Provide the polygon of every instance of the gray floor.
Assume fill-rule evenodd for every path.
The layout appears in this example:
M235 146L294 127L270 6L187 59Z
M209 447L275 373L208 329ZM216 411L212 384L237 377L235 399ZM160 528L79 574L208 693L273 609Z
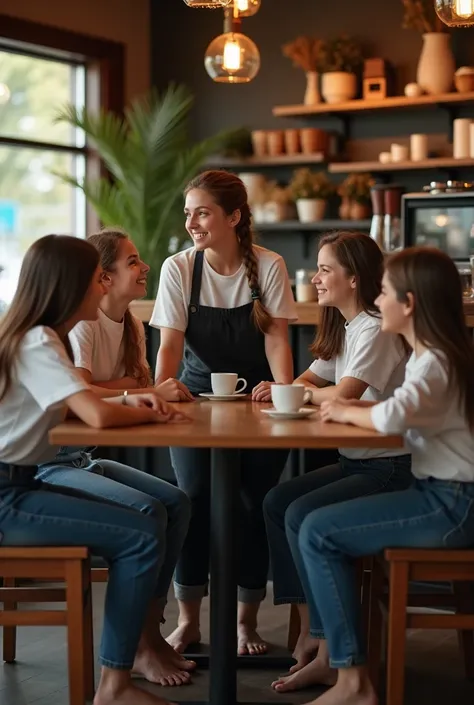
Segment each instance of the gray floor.
M17 661L15 665L0 665L0 705L68 705L65 629L53 628L24 628L19 630ZM406 705L420 705L421 703L467 705L474 703L474 684L467 682L464 678L458 651L456 633L447 631L412 631L408 636ZM284 696L273 692L269 685L279 672L256 669L246 669L239 672L239 699L243 702L291 703L298 705L312 700L321 692L316 689ZM262 635L272 644L280 648L285 645L288 616L287 608L273 608L270 594L262 607L260 621ZM183 700L205 700L208 686L207 671L201 671L194 676L192 685L180 688L167 689L149 685L148 688L176 702ZM97 583L94 587L94 612L96 649L100 636L104 586ZM163 633L171 630L175 622L176 606L172 601L167 609L167 622ZM207 638L207 603L203 615L203 634Z

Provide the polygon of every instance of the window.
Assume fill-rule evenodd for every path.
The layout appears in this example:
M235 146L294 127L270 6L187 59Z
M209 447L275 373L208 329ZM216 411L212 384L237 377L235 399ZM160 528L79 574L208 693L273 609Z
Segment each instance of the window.
M83 134L64 123L54 124L54 114L67 102L83 108L87 97L87 110L107 109L121 114L124 104L124 47L121 43L81 34L0 14L0 302L9 303L13 297L24 253L35 239L52 232L83 236L98 225L97 217L80 192L59 179L54 172L66 173L80 179L85 175L96 177L101 170L97 155L86 147Z
M79 108L85 107L86 69L84 64L42 56L31 52L27 53L0 48L0 265L3 269L0 276L0 299L8 304L14 293L24 253L35 240L48 233L61 233L86 237L86 205L82 192L63 182L54 172L59 172L82 178L86 170L86 151L84 134L66 124L54 122L55 112L67 103L72 103Z

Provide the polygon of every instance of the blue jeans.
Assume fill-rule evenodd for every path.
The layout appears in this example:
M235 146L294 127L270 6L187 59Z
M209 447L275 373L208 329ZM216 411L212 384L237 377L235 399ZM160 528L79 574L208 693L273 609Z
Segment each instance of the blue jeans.
M162 554L161 570L155 587L155 596L164 606L177 561L187 534L191 512L191 505L184 492L167 482L147 473L111 460L93 460L90 455L82 450L63 447L53 461L39 466L37 477L45 483L78 490L93 497L107 500L154 517L157 523L157 536Z
M296 539L299 528L307 515L318 508L355 498L385 492L391 492L408 488L413 482L411 471L411 456L407 455L363 460L350 459L341 455L339 464L324 467L274 487L267 495L264 501L264 509L273 575L275 604L306 603L306 598L299 576L301 568Z
M327 638L331 667L342 668L366 663L366 646L361 626L360 599L356 591L354 558L376 554L387 547L428 548L465 548L474 545L474 483L447 482L431 479L416 481L412 488L401 492L361 498L318 509L308 514L301 525L298 537L292 536L291 544L297 546L303 568L300 577L309 601L312 637Z
M109 563L109 578L106 595L103 632L99 659L103 665L111 668L128 670L132 667L149 604L155 592L165 553L161 532L160 520L156 515L140 513L99 498L95 498L72 489L51 486L34 479L34 470L28 472L17 469L11 474L0 466L0 543L4 546L87 546L93 553L103 557Z

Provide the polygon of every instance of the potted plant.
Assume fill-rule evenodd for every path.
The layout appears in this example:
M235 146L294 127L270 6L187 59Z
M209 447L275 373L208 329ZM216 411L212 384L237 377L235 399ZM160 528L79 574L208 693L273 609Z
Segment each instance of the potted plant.
M455 61L451 46L451 37L447 27L439 18L434 8L433 0L402 0L404 12L403 19L403 28L416 30L423 35L423 45L417 69L417 83L424 91L430 94L437 94L449 92L452 87L455 69Z
M263 206L264 218L265 222L279 222L293 218L294 213L294 206L292 197L289 188L278 185L276 182L269 182L265 202Z
M322 94L327 103L336 103L354 99L357 93L357 72L360 68L363 60L361 48L358 42L347 35L343 34L337 38L324 42L322 49L321 64L323 71L321 87Z
M307 168L302 168L294 171L292 180L289 185L289 191L296 205L298 215L300 222L315 222L323 219L326 211L327 204L327 200L334 192L334 186L329 180L325 172L313 172Z
M322 40L306 36L300 36L293 41L284 45L282 49L284 55L292 60L294 66L304 70L307 78L307 84L304 99L304 104L310 105L319 103L321 99L319 89L319 73L321 69L322 51L324 42Z
M87 112L70 105L61 110L55 118L83 130L110 174L94 179L79 180L64 174L59 174L63 180L81 189L104 225L119 225L131 235L141 255L151 268L148 278L150 294L156 290L163 261L182 246L187 238L184 226L182 193L185 186L204 164L207 158L217 152L229 137L229 131L192 145L188 137L188 120L193 101L192 94L183 86L171 86L161 94L153 90L149 95L135 100L122 117L110 112Z
M370 190L375 182L370 173L354 173L348 175L346 179L340 184L337 190L342 199L342 202L339 211L340 219L361 220L369 217L371 212L371 197Z

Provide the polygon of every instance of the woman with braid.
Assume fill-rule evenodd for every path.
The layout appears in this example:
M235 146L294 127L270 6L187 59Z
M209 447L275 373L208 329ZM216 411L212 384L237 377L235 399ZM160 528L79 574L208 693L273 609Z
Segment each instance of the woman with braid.
M296 319L296 311L285 264L279 255L254 244L251 229L251 214L244 185L235 175L222 171L207 171L197 176L185 189L185 208L186 228L195 246L167 259L163 265L155 308L149 324L161 330L161 342L157 357L156 383L177 375L181 359L185 365L180 380L194 395L211 392L211 372L234 372L247 380L254 401L270 401L270 392L260 383L268 380L288 384L293 382L293 361L288 339L288 321ZM238 654L262 654L267 647L256 631L258 608L265 595L268 567L268 547L261 505L266 493L277 484L288 455L286 450L247 450L241 452L241 504L238 612ZM192 516L189 531L175 572L175 592L180 608L178 627L167 639L180 654L190 645L200 641L200 610L202 599L207 593L209 559L210 471L210 451L206 449L171 448L171 458L179 485L192 501Z

